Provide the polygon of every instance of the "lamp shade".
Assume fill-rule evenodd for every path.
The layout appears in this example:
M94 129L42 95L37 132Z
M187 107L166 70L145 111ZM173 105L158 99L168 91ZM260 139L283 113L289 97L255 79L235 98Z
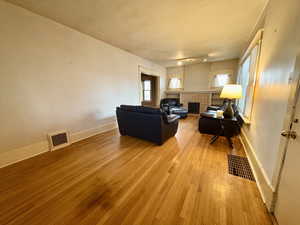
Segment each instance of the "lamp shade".
M242 89L241 85L233 84L231 85L224 85L224 86L221 93L220 98L234 99L238 99L241 98L242 94Z

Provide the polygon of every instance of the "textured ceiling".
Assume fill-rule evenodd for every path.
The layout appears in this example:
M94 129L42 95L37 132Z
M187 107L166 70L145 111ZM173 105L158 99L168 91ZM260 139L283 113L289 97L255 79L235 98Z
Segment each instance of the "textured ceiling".
M242 50L246 45L258 19L267 1L268 0L75 0L6 0L12 3L19 5L36 13L49 18L118 47L137 55L165 65L177 58L204 57L208 56L209 60L216 60L234 58L239 56Z

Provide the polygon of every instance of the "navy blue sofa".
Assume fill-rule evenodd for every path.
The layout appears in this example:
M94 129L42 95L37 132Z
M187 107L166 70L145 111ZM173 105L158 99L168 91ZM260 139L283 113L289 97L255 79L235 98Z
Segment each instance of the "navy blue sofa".
M122 105L116 109L117 118L119 129L121 135L126 135L135 137L147 140L155 143L159 145L163 144L168 138L172 137L176 134L178 127L178 119L181 117L173 114L169 115L161 110L160 109L141 106Z

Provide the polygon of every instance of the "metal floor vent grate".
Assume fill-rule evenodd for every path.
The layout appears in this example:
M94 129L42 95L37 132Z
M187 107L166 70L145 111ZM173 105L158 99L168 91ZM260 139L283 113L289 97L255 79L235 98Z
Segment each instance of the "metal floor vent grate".
M228 162L229 174L241 177L247 179L252 180L250 181L255 181L255 179L251 170L251 168L248 161L246 157L243 157L235 155L228 154Z

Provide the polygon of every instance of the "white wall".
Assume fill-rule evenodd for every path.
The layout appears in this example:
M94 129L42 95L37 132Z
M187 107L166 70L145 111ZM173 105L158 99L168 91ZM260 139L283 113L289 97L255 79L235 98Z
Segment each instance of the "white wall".
M227 60L215 62L210 62L194 64L176 67L171 67L167 68L167 73L169 77L175 74L183 74L184 80L184 91L194 91L207 90L211 88L211 83L212 77L216 72L233 71L233 82L235 82L237 73L238 61L236 58L231 60Z
M214 74L218 72L227 71L225 70L231 71L229 70L233 71L233 82L237 81L236 80L238 67L238 59L231 59L233 60L228 60L213 62L211 64L211 74Z
M296 56L296 52L298 48L296 40L296 30L300 28L296 24L296 19L300 9L298 0L270 0L265 20L264 33L259 71L259 79L256 88L254 99L253 111L251 124L244 127L243 131L251 146L270 186L273 190L276 182L276 169L280 161L280 149L282 140L280 134L283 127L287 109L288 98L290 89L289 80L290 75L293 70Z
M8 3L0 1L0 18L1 22L0 31L0 120L1 127L0 132L0 166L22 157L39 153L39 149L31 150L38 146L45 146L38 143L45 143L47 133L66 128L73 135L74 139L79 138L87 131L91 134L103 125L114 122L115 106L122 104L139 104L139 89L140 85L139 66L160 76L160 86L162 94L165 88L165 68L71 29L55 22ZM20 151L24 151L16 157L12 156ZM29 148L24 146L35 146Z

